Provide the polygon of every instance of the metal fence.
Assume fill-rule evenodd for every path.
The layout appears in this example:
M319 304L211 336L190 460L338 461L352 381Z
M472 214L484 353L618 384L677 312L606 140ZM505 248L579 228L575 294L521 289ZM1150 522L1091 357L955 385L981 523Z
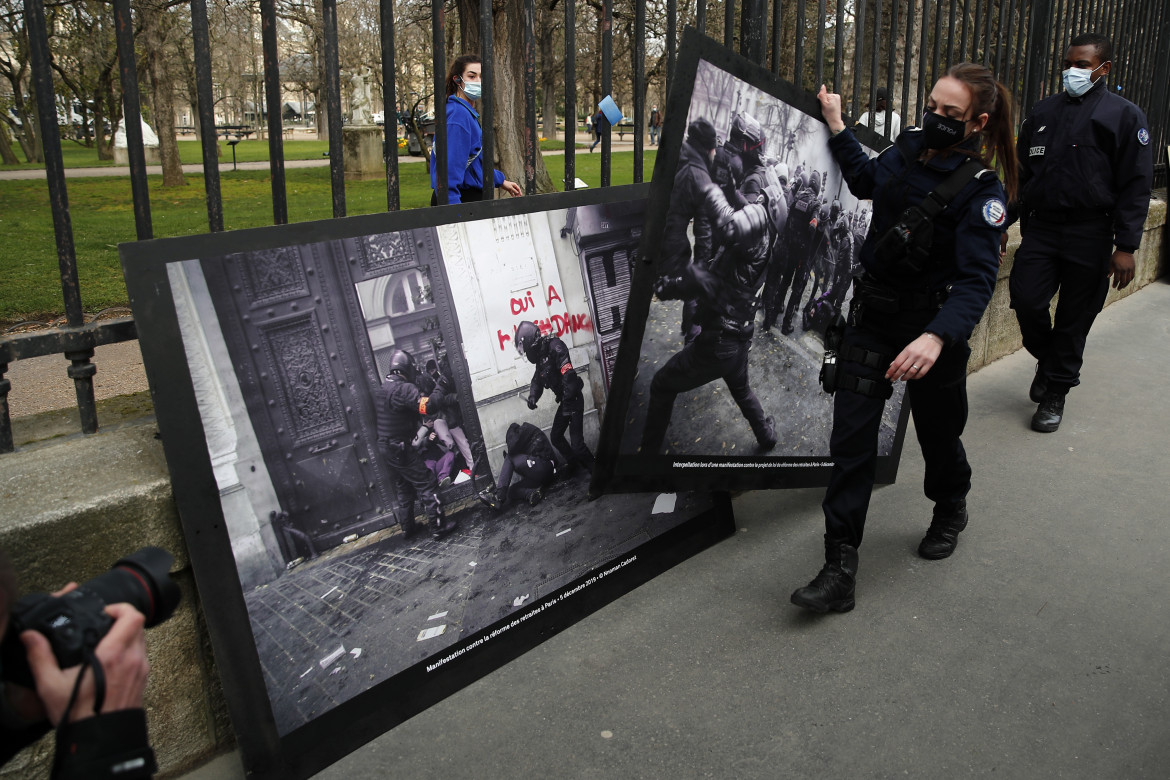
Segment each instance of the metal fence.
M977 61L989 66L1014 94L1020 118L1039 99L1060 90L1060 65L1067 42L1079 32L1098 31L1113 39L1116 54L1109 85L1147 111L1155 154L1155 187L1165 187L1170 86L1161 66L1170 60L1170 18L1163 0L869 0L765 1L724 2L722 19L710 18L704 0L693 6L673 0L659 0L655 7L665 9L665 39L654 39L666 49L667 90L675 64L680 10L703 31L805 89L824 83L845 95L851 115L876 102L877 88L886 87L891 98L885 123L897 112L904 127L921 115L929 87L953 62ZM92 380L94 347L137 338L132 317L87 322L79 284L63 165L43 0L25 0L25 11L67 324L54 330L0 335L0 453L14 451L8 397L12 382L4 376L13 361L61 353L71 362L66 374L75 381L82 431L91 434L99 429ZM137 240L153 238L143 141L130 0L113 0ZM209 232L223 231L223 212L213 111L210 41L206 0L190 0L208 223ZM346 216L336 0L321 0L324 45L333 217ZM525 193L535 193L537 157L535 0L508 0L505 13L520 13L525 29L523 48ZM634 179L642 182L646 87L647 5L636 0L621 7L633 17L633 70L629 93L633 95ZM269 107L282 105L275 0L260 0L265 93ZM479 18L482 59L484 149L493 149L493 10L491 0L481 0ZM288 222L281 111L268 111L267 123L274 225ZM582 12L575 2L564 2L564 106L577 106L576 32ZM394 0L380 0L384 106L394 107ZM449 53L444 50L449 19L443 2L432 6L434 94L441 97ZM601 95L613 92L614 0L601 0ZM438 200L447 203L445 103L435 100ZM565 185L571 190L575 177L574 116L567 116L563 164ZM400 208L397 155L385 155L387 211ZM602 135L601 185L611 185L612 140ZM386 149L394 149L397 133L394 123L386 122Z

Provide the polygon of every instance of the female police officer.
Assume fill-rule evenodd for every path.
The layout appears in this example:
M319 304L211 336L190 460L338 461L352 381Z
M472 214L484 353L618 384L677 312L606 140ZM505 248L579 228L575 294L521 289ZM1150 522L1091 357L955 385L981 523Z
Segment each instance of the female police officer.
M854 195L874 199L873 223L859 254L864 273L858 278L839 353L830 453L834 463L824 501L826 565L811 583L792 594L792 603L817 612L852 610L858 554L875 474L878 435L883 407L895 381L904 381L925 463L924 493L934 502L933 521L917 552L929 560L950 556L967 521L966 503L971 473L960 438L967 416L965 381L969 336L988 304L994 288L1006 215L1005 192L987 160L996 160L1002 168L1009 196L1014 196L1017 174L1009 93L984 66L964 62L954 66L932 88L921 128L903 131L894 147L870 161L842 120L840 96L821 88L818 98L831 133L829 145ZM920 230L882 242L893 226L906 223L906 209L924 205L924 198L959 188L931 222L932 234Z

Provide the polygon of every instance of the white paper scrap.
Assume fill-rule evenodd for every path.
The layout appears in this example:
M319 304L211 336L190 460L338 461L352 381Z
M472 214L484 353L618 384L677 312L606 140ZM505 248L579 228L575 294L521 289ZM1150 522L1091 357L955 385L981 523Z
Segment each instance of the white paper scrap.
M677 494L673 493L664 493L658 495L652 509L652 514L673 513L675 510Z
M311 667L299 676L302 679L313 671L313 667Z
M567 528L557 533L556 536L557 537L568 533L571 532L571 528Z
M355 648L349 652L355 659L359 657L362 652L361 648Z
M338 590L338 586L335 586L332 588L320 597L322 600L329 596L332 593L337 590Z
M517 607L521 606L530 598L530 594L524 594L523 596L519 596L514 599L512 603L513 607Z
M429 616L428 621L442 618L448 615L448 611L445 611Z
M423 641L440 635L444 633L446 628L446 624L439 626L428 628L420 632L416 641Z
M343 644L337 649L319 661L321 668L326 668L347 652Z
M468 563L470 566L474 567L478 564L474 561L472 561Z

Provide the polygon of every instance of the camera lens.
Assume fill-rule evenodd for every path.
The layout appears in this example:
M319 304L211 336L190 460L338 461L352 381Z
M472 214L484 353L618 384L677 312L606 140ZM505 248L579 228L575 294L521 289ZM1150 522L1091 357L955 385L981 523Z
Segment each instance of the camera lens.
M151 627L166 620L173 612L180 599L180 587L169 577L169 570L174 560L169 552L157 547L146 547L116 562L111 570L83 584L82 588L100 597L105 604L125 602L131 604L146 617L146 627Z

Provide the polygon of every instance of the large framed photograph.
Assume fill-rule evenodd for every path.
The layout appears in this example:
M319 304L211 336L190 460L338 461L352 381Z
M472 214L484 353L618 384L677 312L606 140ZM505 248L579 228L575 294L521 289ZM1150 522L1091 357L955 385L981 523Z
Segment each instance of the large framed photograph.
M121 246L123 263L178 506L246 771L256 777L305 777L735 529L727 494L688 492L591 495L592 457L607 400L646 203L646 186L640 185L503 202L482 203Z
M595 490L669 489L682 485L738 489L825 485L832 465L828 453L833 401L819 383L828 326L848 310L859 249L868 229L871 202L858 200L848 189L827 145L829 134L815 98L690 29L685 36L667 109L668 120L654 170L644 237L602 440ZM900 385L886 406L879 443L879 482L894 481L906 422ZM872 156L889 143L861 127L857 134Z

